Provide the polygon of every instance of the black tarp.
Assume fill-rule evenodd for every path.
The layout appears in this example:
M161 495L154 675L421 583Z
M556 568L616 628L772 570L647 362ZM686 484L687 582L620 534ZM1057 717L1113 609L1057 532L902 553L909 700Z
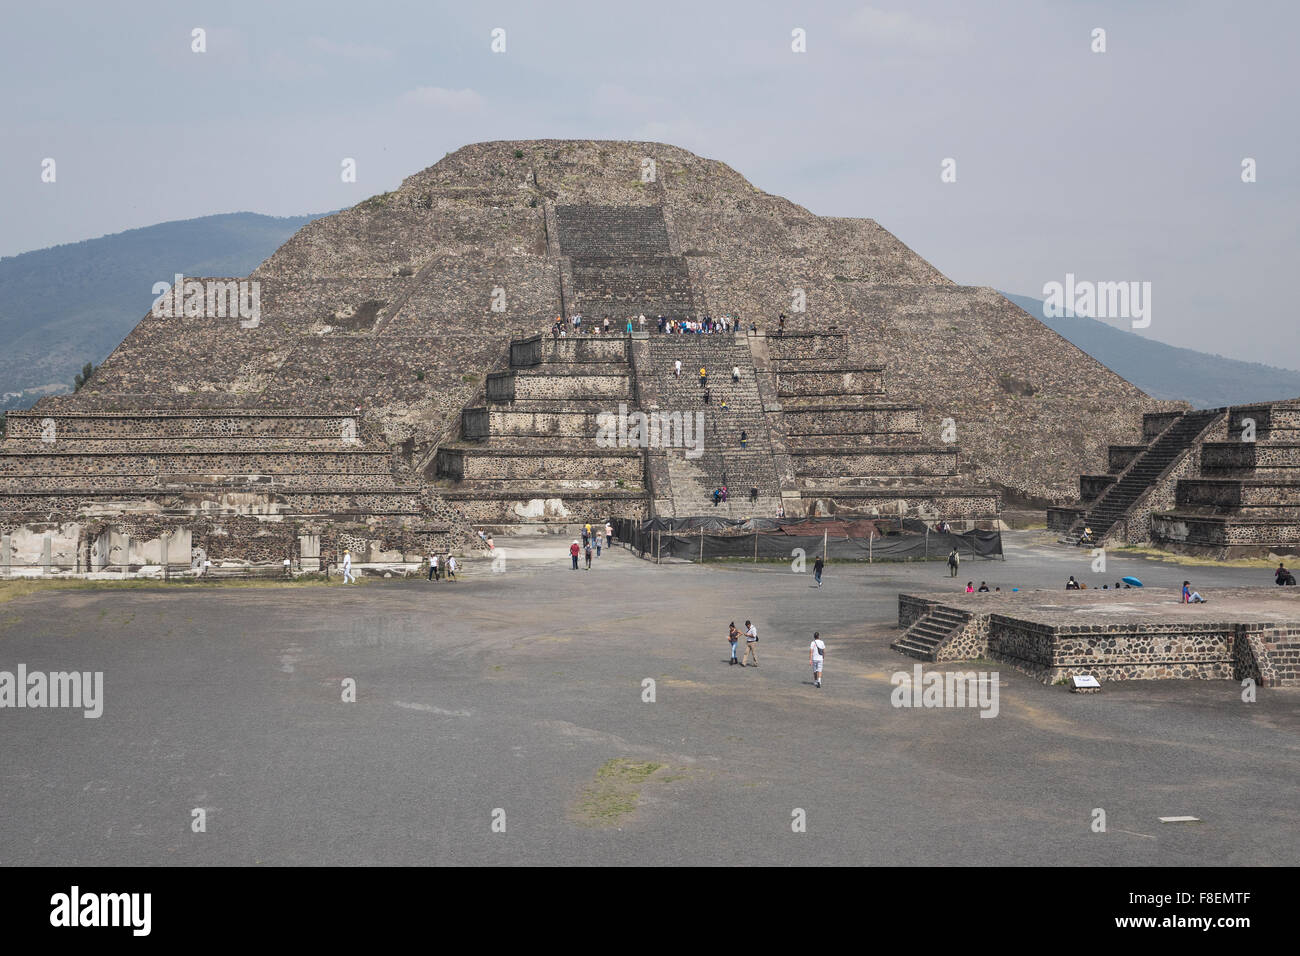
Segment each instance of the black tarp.
M831 529L848 520L856 527L862 519L755 519L743 521L706 516L697 518L655 518L640 522L617 518L614 523L617 538L648 559L714 560L718 559L795 560L800 549L808 562L824 552L828 560L893 561L920 560L944 560L954 547L962 557L998 558L1003 554L999 530L973 530L960 533L937 533L915 519L903 519L903 529L898 531L898 520L870 519L881 532L874 535L857 536L833 533ZM825 534L794 534L783 531L782 525L805 530L812 522L825 523Z

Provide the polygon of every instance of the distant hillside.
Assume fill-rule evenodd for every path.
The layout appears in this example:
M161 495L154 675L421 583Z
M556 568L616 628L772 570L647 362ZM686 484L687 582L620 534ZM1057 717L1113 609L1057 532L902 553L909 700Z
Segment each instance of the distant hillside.
M172 280L173 275L246 276L314 216L277 218L247 212L170 222L0 259L0 409L29 407L43 394L71 386L74 376L87 361L100 363L150 309L153 283Z
M1044 317L1042 300L1002 292L1009 300L1046 324L1073 344L1155 398L1187 401L1195 407L1205 408L1259 401L1300 398L1300 372L1261 364L1230 359L1189 349L1171 346L1087 317Z

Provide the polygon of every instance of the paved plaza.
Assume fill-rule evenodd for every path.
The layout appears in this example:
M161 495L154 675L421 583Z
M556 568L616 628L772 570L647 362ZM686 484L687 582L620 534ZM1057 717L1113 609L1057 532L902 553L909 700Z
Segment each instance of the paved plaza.
M1096 695L1071 694L989 661L970 666L999 673L1000 701L994 720L970 708L897 708L890 676L917 663L894 652L898 594L951 590L971 579L1003 588L1060 587L1071 573L1091 584L1090 557L1029 532L1008 534L1006 561L966 561L955 582L941 563L828 565L823 589L782 563L650 564L617 547L585 570L570 571L566 538L540 537L497 542L504 562L469 559L458 583L392 580L325 588L160 587L156 589L47 591L0 604L0 670L104 672L103 716L93 720L72 709L0 710L0 864L644 864L1261 865L1299 863L1300 689L1263 690L1248 704L1235 681L1110 682ZM1105 578L1134 574L1152 586L1175 588L1187 577L1213 602L1215 587L1259 587L1261 599L1276 599L1267 568L1189 567L1112 553ZM727 625L750 618L760 630L758 669L728 666ZM814 629L827 643L824 688L812 687L807 647ZM196 808L205 809L206 833L190 828ZM1161 824L1161 816L1196 816L1197 823ZM1092 832L1097 809L1105 811L1106 833ZM342 700L348 679L355 681L356 702Z

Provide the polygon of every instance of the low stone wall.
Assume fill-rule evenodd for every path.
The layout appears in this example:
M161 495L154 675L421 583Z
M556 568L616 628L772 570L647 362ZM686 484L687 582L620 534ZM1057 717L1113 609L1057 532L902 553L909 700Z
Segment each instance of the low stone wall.
M590 336L566 336L558 339L547 337L541 347L541 358L548 363L594 363L609 362L624 363L628 362L628 341L624 335L600 335Z
M1200 516L1175 512L1152 514L1152 540L1160 546L1175 549L1179 546L1206 548L1247 547L1256 546L1269 549L1281 548L1277 553L1295 553L1300 546L1300 519L1280 517L1275 519L1233 516Z
M1262 509L1281 513L1296 510L1300 518L1300 481L1228 479L1185 479L1178 482L1176 508L1213 508L1234 511L1241 509Z
M895 494L884 490L855 492L850 490L840 489L822 492L804 490L798 504L808 516L851 515L892 517L900 515L929 520L945 518L962 530L969 522L981 527L992 527L1000 510L999 497L992 493L945 494L901 491ZM787 502L787 512L793 514L794 505Z
M1145 413L1142 418L1142 433L1143 441L1149 443L1153 441L1167 428L1181 417L1181 411L1160 411L1162 412Z

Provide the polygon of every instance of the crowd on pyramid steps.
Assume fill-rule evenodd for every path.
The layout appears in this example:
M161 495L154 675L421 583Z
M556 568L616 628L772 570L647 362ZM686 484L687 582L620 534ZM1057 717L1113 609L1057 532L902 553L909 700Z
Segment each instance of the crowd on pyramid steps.
M647 317L643 314L627 318L620 329L619 323L606 316L599 320L588 321L579 313L566 318L558 315L551 324L551 334L553 338L566 337L570 334L610 334L642 332L647 331ZM714 317L703 315L693 318L673 318L661 315L652 321L652 326L661 334L713 334L734 333L744 325L738 317L729 315ZM785 330L785 315L778 316L776 334L781 337ZM758 332L758 325L752 321L749 326L749 332Z

